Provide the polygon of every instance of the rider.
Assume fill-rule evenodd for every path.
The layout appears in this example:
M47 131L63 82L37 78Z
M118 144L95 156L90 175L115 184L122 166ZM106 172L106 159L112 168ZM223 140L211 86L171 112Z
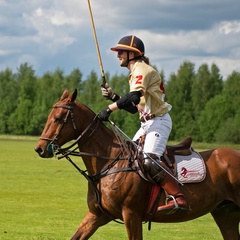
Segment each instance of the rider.
M130 91L129 93L122 97L116 94L107 84L101 88L102 94L106 99L110 99L113 103L108 106L101 111L98 116L102 121L107 121L111 113L119 109L123 109L133 114L134 113L139 112L141 124L140 128L134 136L133 141L134 141L145 135L144 151L146 154L143 161L145 170L152 178L156 183L160 185L168 194L172 196L165 205L158 207L158 210L170 210L178 207L184 210L187 210L187 203L181 190L177 182L150 158L154 158L163 168L167 169L166 164L160 160L165 150L166 146L172 127L172 121L168 112L171 110L172 106L166 102L164 102L164 96L165 94L162 80L159 74L154 68L149 65L149 59L144 55L145 49L142 40L135 36L131 35L122 38L115 47L111 48L111 50L117 52L117 56L120 62L120 67L127 67L130 71L129 79Z

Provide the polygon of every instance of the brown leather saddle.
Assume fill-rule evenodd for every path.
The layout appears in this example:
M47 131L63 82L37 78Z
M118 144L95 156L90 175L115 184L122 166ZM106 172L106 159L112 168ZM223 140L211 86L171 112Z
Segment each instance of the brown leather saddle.
M179 143L175 145L167 145L166 148L164 155L162 156L162 160L166 162L168 166L172 168L175 163L175 155L181 155L186 156L191 154L192 153L192 149L191 145L192 143L192 139L191 137L187 137Z

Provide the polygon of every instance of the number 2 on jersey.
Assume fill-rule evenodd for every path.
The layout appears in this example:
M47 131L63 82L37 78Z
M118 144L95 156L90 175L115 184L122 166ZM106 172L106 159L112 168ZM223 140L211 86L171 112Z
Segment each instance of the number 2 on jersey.
M142 84L142 80L143 76L142 75L138 75L137 77L136 75L136 79L137 79L135 83L136 84Z

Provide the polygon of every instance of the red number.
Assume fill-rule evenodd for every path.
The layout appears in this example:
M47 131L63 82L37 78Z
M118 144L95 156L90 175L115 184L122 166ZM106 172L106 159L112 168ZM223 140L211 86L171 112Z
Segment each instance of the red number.
M162 81L161 80L160 89L163 93L165 93L165 89Z
M142 84L142 80L143 76L141 75L139 75L135 77L137 78L137 79L135 83L138 84Z

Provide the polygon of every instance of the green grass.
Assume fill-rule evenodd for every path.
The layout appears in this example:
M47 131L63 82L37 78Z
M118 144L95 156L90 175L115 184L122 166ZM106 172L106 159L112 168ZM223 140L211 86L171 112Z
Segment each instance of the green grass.
M33 149L39 139L35 137L24 137L0 136L0 185L1 189L0 194L0 240L61 240L70 239L87 211L86 193L87 183L84 177L77 172L73 166L64 159L59 161L55 159L42 159L35 153ZM188 222L170 224L152 223L152 231L147 231L147 224L143 224L144 230L144 239L148 240L153 239L170 240L168 239L183 240L222 239L219 231L210 214L205 216ZM112 222L107 225L102 227L93 235L92 240L110 240L128 239L123 225ZM80 167L84 168L80 159L74 157L74 159Z

